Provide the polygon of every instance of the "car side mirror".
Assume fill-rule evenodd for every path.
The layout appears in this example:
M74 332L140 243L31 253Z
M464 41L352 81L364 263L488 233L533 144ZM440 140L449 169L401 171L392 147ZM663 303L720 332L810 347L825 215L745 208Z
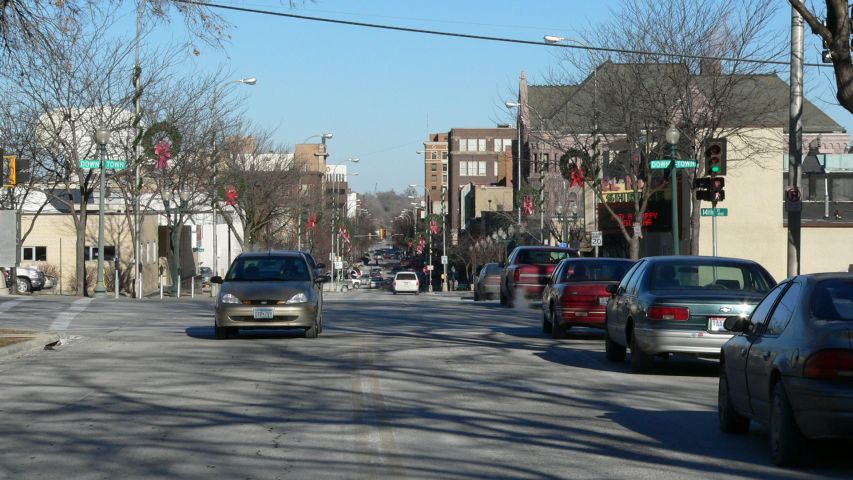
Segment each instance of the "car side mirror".
M220 276L213 276L212 278L211 276L210 282L214 284L222 284L223 282L223 278Z
M618 290L618 285L612 284L610 284L606 286L606 291L612 295L616 294Z
M724 328L729 331L734 332L744 332L749 331L752 324L748 318L740 317L728 317L724 322Z

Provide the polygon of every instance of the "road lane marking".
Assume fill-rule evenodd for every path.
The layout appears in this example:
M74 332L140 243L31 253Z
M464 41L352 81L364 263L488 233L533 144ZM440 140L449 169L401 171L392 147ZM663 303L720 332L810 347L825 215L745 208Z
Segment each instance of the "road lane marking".
M82 298L72 302L68 310L61 313L55 318L50 328L51 331L66 330L74 319L87 308L89 304L93 299L91 298Z
M29 301L30 297L22 297L15 299L11 300L0 303L0 314L2 314L16 306L24 301L25 299Z

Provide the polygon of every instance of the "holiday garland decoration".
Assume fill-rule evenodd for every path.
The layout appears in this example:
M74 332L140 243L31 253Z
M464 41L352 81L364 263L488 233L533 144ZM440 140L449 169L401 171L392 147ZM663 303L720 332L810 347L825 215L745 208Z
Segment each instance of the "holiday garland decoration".
M152 158L159 158L154 168L161 169L167 168L168 160L180 153L183 138L179 131L169 122L163 121L151 125L143 134L141 142L146 156Z
M238 193L235 186L229 185L226 189L225 195L226 197L226 206L235 206L237 203Z
M313 229L317 227L317 216L315 213L311 213L308 217L307 222L307 227L309 230Z

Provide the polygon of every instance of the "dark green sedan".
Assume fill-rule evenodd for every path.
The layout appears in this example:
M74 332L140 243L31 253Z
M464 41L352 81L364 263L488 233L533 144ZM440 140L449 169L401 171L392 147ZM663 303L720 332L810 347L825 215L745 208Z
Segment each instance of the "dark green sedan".
M634 372L646 372L652 367L655 356L671 354L718 357L722 345L733 335L724 328L725 319L731 317L747 317L763 297L776 283L772 276L759 264L749 260L715 257L683 256L666 256L643 258L625 275L618 286L614 285L607 288L613 296L608 303L605 316L605 344L606 356L609 361L625 361L627 348L631 351L631 367Z

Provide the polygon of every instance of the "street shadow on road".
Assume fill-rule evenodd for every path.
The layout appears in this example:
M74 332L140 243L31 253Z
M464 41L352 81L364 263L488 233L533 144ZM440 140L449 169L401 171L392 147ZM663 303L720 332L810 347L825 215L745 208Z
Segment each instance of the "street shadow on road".
M607 362L604 352L573 349L569 344L559 343L537 354L543 360L571 367L589 369L601 371L631 374L630 367L627 362ZM656 359L653 368L647 375L657 375L669 377L698 377L715 378L719 376L719 364L716 360L674 356L667 360Z

